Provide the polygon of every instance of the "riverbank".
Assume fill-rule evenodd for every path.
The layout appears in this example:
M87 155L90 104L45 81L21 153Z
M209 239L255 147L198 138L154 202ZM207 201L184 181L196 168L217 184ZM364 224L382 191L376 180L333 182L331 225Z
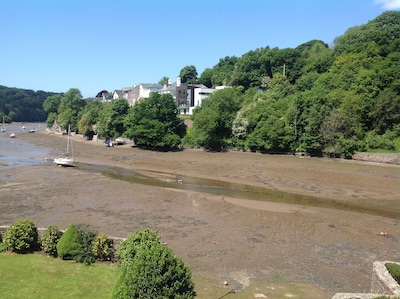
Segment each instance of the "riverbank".
M40 228L55 224L64 229L71 224L84 223L99 231L113 236L122 237L147 227L158 230L166 243L189 265L194 273L219 282L226 280L239 287L245 287L255 281L295 282L315 285L328 297L337 292L363 292L369 290L372 264L375 260L395 260L399 255L400 228L399 217L386 217L351 211L351 208L338 208L288 204L268 200L269 193L265 192L265 200L246 200L227 196L174 188L168 184L180 178L184 187L186 178L202 178L224 183L248 185L278 191L318 197L320 201L333 200L351 207L363 206L400 215L399 198L400 167L348 161L286 156L272 156L248 153L211 153L200 150L188 150L164 153L144 151L127 145L109 148L101 142L88 141L80 136L73 136L74 158L83 165L98 165L98 170L116 167L153 176L164 182L163 186L153 186L112 179L96 171L85 170L85 167L62 168L46 162L39 166L7 168L2 171L0 201L1 225L8 225L16 220L31 218ZM66 137L41 132L17 136L23 140L48 149L48 161L57 156L65 149Z

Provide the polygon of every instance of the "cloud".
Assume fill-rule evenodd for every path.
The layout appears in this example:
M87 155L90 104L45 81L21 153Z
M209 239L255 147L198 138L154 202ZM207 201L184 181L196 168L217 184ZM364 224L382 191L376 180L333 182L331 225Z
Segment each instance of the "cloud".
M400 9L400 0L375 0L375 3L383 6L381 7L385 9L387 10L391 10Z

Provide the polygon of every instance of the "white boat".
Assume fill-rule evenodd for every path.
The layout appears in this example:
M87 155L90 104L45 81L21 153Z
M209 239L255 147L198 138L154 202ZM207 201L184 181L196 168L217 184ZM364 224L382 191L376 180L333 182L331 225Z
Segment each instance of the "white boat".
M68 126L68 130L67 135L68 133L67 145L67 149L66 153L54 159L53 163L54 163L60 166L74 167L75 165L73 155L72 141L71 138L70 126ZM71 156L69 156L69 152L71 149Z

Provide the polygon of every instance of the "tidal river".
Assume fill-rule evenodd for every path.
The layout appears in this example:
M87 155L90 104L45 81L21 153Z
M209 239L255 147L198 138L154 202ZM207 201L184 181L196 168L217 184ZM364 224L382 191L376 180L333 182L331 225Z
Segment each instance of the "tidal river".
M34 165L45 163L50 163L42 158L47 156L49 151L47 148L37 146L29 143L18 138L19 135L24 134L34 134L38 131L42 131L46 129L45 123L14 123L12 124L0 124L1 127L4 127L5 131L0 133L0 170L6 167L10 167ZM15 138L10 138L11 134L15 134Z

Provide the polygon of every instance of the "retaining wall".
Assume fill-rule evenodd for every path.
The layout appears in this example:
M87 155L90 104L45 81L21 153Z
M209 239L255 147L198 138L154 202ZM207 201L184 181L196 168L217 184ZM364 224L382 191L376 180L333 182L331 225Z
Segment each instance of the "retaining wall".
M358 153L355 153L352 157L353 160L365 161L372 162L380 163L393 164L400 165L400 154L396 153L373 153L362 152Z

